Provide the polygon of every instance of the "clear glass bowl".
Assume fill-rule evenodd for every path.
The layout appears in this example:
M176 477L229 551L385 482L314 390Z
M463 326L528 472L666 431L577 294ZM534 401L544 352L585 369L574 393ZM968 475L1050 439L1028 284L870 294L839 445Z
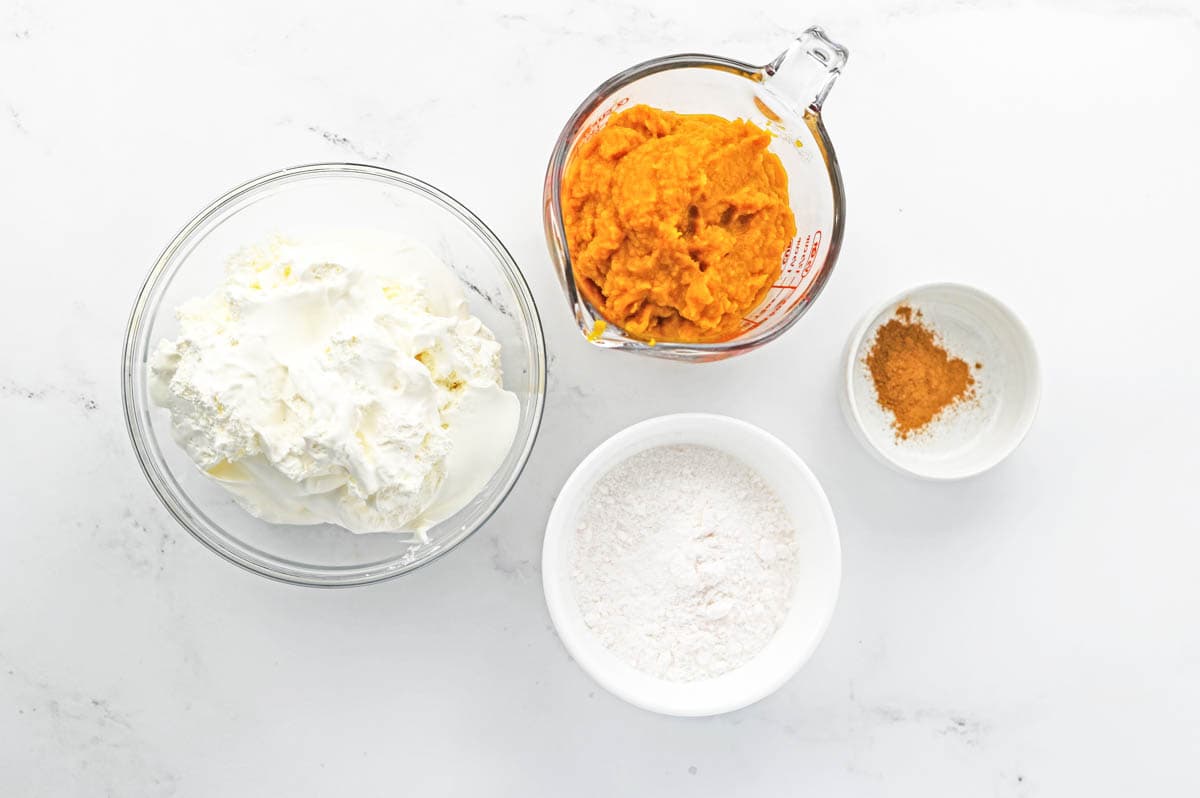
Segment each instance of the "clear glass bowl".
M126 332L123 368L123 398L126 421L136 454L149 482L170 513L203 544L235 564L273 579L310 586L350 586L385 580L426 564L464 540L487 520L512 489L532 449L543 411L546 367L544 335L532 295L516 263L495 235L468 209L434 187L406 175L378 167L348 164L318 164L288 169L258 178L227 193L195 217L173 240L155 263L136 301ZM430 246L463 281L472 313L483 320L501 343L505 387L518 395L521 416L513 444L497 473L466 507L428 531L428 544L399 533L355 534L334 525L298 526L269 524L246 513L223 488L202 474L172 438L168 411L151 403L148 390L148 354L159 341L179 334L174 309L186 299L210 292L221 284L225 259L239 248L272 235L317 227L378 229L407 236Z
M590 94L568 120L555 146L545 177L543 206L546 240L565 294L580 330L596 345L675 360L708 362L750 351L775 339L797 322L816 299L829 278L840 250L844 227L845 199L840 169L821 116L822 104L849 56L846 49L828 39L820 28L810 27L769 64L761 67L712 55L692 54L670 56L645 62L613 76ZM638 103L686 114L703 113L748 120L773 134L770 151L779 156L789 177L789 198L798 233L782 256L781 276L756 308L745 316L737 336L716 343L649 343L627 336L613 323L597 334L601 314L576 287L562 214L561 184L574 149L597 132L611 114Z

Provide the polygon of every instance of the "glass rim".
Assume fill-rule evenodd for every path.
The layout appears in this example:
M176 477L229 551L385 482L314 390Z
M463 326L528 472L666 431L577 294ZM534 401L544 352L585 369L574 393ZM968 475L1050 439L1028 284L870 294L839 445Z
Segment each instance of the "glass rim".
M177 232L156 259L137 294L127 322L122 350L122 406L126 429L140 467L156 496L171 516L206 548L241 568L279 582L310 587L332 588L357 586L390 580L435 561L465 541L489 520L508 497L526 467L537 438L544 411L547 368L547 354L543 327L530 286L515 260L494 232L475 214L449 194L411 175L384 167L348 162L320 162L285 168L264 174L232 188L208 204ZM158 462L156 437L148 427L148 413L140 412L135 378L140 356L148 349L147 327L149 310L157 304L156 293L181 248L203 227L242 198L271 185L319 175L369 178L396 185L434 202L466 225L490 250L515 293L522 326L526 329L531 345L534 384L528 432L511 473L479 517L429 555L406 563L404 554L363 565L317 567L296 563L297 568L276 568L232 547L202 528L210 524L245 550L258 550L235 539L200 511L204 524L197 521L188 505L200 509Z
M555 143L545 176L545 234L552 257L561 268L560 278L578 322L578 307L585 306L594 320L604 320L604 315L576 288L563 218L561 187L568 154L582 132L581 122L617 91L633 82L657 73L676 69L705 68L728 72L751 81L762 83L769 67L708 54L684 53L647 60L621 71L604 81L585 98L568 119ZM784 334L806 313L822 292L837 262L841 250L845 220L845 200L844 185L836 154L817 107L810 106L804 110L803 119L817 141L831 184L833 221L831 226L829 250L822 268L815 278L805 301L779 325L746 337L707 343L657 342L652 346L646 341L625 337L611 342L610 348L679 359L716 359L759 348ZM603 347L605 342L593 341Z

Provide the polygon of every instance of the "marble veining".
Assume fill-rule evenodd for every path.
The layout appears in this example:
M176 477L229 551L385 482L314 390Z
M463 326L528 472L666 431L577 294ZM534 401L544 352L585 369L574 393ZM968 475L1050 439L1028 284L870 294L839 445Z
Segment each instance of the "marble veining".
M44 767L22 771L6 770L6 792L13 794L123 794L130 790L149 796L168 796L176 794L176 777L163 765L153 744L143 738L134 719L110 700L86 695L68 686L54 684L15 666L0 653L0 668L9 689L17 697L9 707L27 731L22 742L47 759Z
M334 147L350 154L371 163L386 163L392 160L391 156L383 151L369 150L345 136L316 125L310 125L307 129L311 132L318 135Z

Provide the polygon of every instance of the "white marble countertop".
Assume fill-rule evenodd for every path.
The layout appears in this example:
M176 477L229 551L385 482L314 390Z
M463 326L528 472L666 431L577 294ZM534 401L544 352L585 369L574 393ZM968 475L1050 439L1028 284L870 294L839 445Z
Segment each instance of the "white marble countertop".
M4 547L0 560L0 794L7 796L462 795L1180 795L1200 792L1200 579L1200 526L1188 506L1200 465L1195 297L1200 290L1195 241L1200 210L1200 11L1192 0L945 4L924 0L747 4L510 2L502 12L479 0L419 6L394 2L190 3L0 0L0 226L7 299L0 323ZM321 160L372 161L413 173L454 194L492 226L525 269L544 317L552 362L545 424L524 478L490 524L437 564L383 585L343 591L296 589L244 573L209 553L166 516L138 470L120 418L118 357L128 309L150 263L182 223L222 190L280 166ZM775 345L736 361L693 368L646 361L588 347L573 328L548 262L539 219L543 168L561 124L586 92L617 69L667 52L700 51L765 62L814 21L851 49L850 63L825 108L849 192L848 235L836 275L810 315ZM569 660L548 623L537 567L543 526L557 488L586 451L632 421L681 409L723 412L760 424L793 445L823 481L839 520L845 561L841 600L826 639L808 666L775 696L730 716L695 721L657 717L610 698ZM1033 329L1045 369L1042 411L1024 447L994 472L960 484L923 484L886 471L854 442L836 407L837 356L852 325L869 306L911 285L944 278L978 285L1007 300Z

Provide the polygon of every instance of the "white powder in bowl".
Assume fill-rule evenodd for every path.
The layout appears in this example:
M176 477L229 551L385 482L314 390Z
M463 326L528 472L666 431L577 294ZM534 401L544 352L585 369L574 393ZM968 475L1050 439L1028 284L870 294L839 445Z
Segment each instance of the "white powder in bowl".
M572 579L577 601L587 626L614 654L637 669L671 681L684 682L717 676L744 664L764 648L786 617L795 582L796 546L794 525L779 498L754 470L735 457L715 449L691 444L656 447L628 458L599 479L581 509L573 553Z

